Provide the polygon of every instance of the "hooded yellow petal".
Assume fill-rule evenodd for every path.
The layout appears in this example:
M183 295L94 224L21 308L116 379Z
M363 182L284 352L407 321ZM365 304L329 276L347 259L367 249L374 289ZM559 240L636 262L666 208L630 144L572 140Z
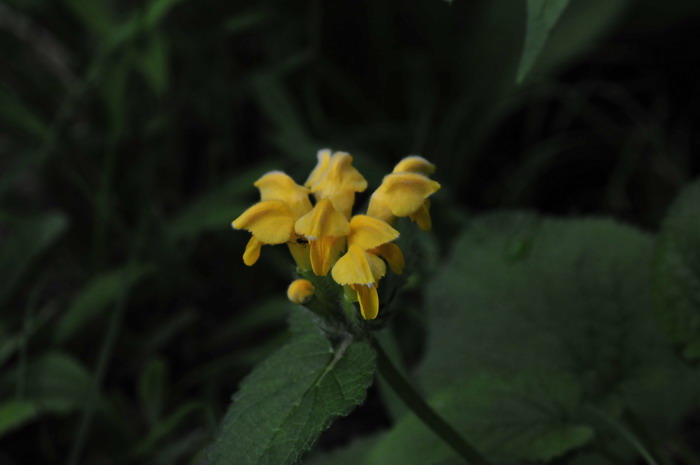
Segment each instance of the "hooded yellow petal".
M369 286L361 285L354 285L353 288L357 293L358 300L360 304L360 310L363 318L367 320L375 319L378 315L379 301L377 287L373 285Z
M282 200L287 204L294 215L298 218L310 211L312 207L309 198L309 189L298 185L290 176L280 171L272 171L267 173L257 180L254 184L260 191L262 201L271 200Z
M414 155L412 156L408 156L402 159L393 169L393 173L408 172L412 172L427 175L434 173L436 168L436 166L421 156Z
M231 223L235 229L244 229L249 231L261 242L267 244L278 244L288 242L293 235L294 224L295 218L285 202L278 200L270 200L257 203L250 207Z
M332 277L337 283L342 285L357 284L373 284L385 274L386 267L383 261L372 254L366 252L354 244L348 248L348 252L339 259L332 270Z
M405 267L405 259L401 250L398 245L392 242L384 243L378 247L368 251L383 258L387 263L393 272L397 274L402 274Z
M330 163L331 157L331 151L328 149L324 149L317 152L317 157L318 161L316 167L312 171L304 184L305 187L310 188L316 184L326 172Z
M336 261L342 249L344 242L344 237L323 236L314 241L310 241L309 246L310 249L309 254L311 268L316 276L325 276Z
M336 209L349 218L353 207L355 193L364 191L367 187L367 183L363 176L352 165L352 156L343 152L336 152L331 158L325 171L311 186L311 190L319 200L325 198L330 199Z
M385 176L381 185L373 194L370 200L370 208L373 202L390 209L393 215L399 217L407 216L415 212L422 206L425 199L441 188L440 184L421 174L415 173L404 172L402 173L395 173Z
M323 199L315 205L311 211L297 220L294 227L296 233L304 236L310 240L315 240L321 237L328 236L337 237L346 236L350 230L349 223L345 216L337 211L328 199Z
M429 202L427 199L418 210L409 216L411 220L416 222L420 229L427 231L431 229L432 223L429 211Z
M250 266L254 265L260 257L261 246L264 244L254 236L252 236L246 246L243 256L243 260L245 265Z
M302 304L306 303L310 300L314 293L315 289L313 285L310 281L303 279L298 279L293 281L288 288L287 293L288 299L294 303L298 304Z
M354 215L350 222L350 232L348 236L348 245L356 245L364 250L368 250L380 246L380 245L394 240L399 237L399 232L382 220L366 215Z
M371 196L367 211L367 215L381 220L391 225L394 221L395 217L392 213L390 207L385 203L386 199L382 198L381 196L377 196L376 193Z

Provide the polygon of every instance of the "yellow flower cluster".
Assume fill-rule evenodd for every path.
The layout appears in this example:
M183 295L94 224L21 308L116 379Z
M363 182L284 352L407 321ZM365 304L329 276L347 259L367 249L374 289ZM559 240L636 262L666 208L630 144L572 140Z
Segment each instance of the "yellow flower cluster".
M427 177L435 171L435 166L420 156L408 156L397 164L392 173L384 177L382 184L371 196L367 213L351 216L356 193L366 191L367 181L352 165L352 158L348 153L322 150L318 153L318 162L303 186L297 185L291 177L280 171L269 172L253 183L260 190L260 201L249 208L231 223L234 228L248 230L252 235L243 254L243 262L250 267L258 260L262 245L287 244L298 267L302 270L312 270L316 276L326 276L329 271L336 282L354 291L364 319L373 319L377 317L379 304L377 285L386 272L386 263L396 274L402 274L404 266L404 257L398 246L393 242L400 234L391 226L397 217L408 217L424 230L431 229L428 197L439 189L441 185ZM290 299L298 304L308 301L313 293L313 286L308 281L296 280L287 291ZM308 198L312 193L316 201L314 206Z

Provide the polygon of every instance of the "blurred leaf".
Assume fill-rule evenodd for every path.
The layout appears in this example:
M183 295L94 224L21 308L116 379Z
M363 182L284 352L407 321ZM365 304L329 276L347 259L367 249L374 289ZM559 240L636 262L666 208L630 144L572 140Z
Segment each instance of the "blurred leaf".
M162 95L167 89L169 82L168 55L167 39L164 35L156 31L149 34L144 48L140 50L137 56L137 66L151 88L156 95Z
M261 8L239 14L229 19L224 23L223 28L228 34L238 34L260 26L272 16L270 12L266 9Z
M567 5L569 0L527 0L527 22L525 42L517 74L517 82L521 83L530 70L548 38L550 32L563 12Z
M557 27L552 30L550 36L531 70L530 75L546 76L561 67L567 64L597 44L612 28L620 18L622 14L632 2L628 0L569 0L569 4L557 23Z
M106 39L112 31L115 25L112 15L108 8L106 0L64 0L64 3L83 24L87 30L101 38Z
M655 326L651 312L649 287L653 241L648 235L609 220L593 219L570 221L541 218L526 214L502 214L488 216L472 223L458 241L451 259L428 286L429 336L424 361L418 373L427 392L435 394L461 377L481 373L505 376L536 374L540 372L570 374L582 388L584 401L610 407L614 410L631 409L658 432L675 425L694 401L697 376L679 363Z
M511 462L519 460L546 461L588 442L594 434L591 427L583 425L574 418L581 400L581 390L572 376L549 373L541 377L529 376L495 376L484 374L476 374L456 383L451 383L427 399L430 405L491 460L498 462ZM402 418L394 428L375 445L369 455L367 465L398 463L405 465L426 465L441 464L455 456L454 451L429 429L412 413Z
M687 356L697 359L700 355L697 351L700 341L700 181L697 181L682 192L670 209L663 224L656 249L656 258L654 269L654 305L657 317L670 340L685 350Z
M356 465L358 464L367 465L366 458L367 454L372 450L372 447L380 437L375 435L373 436L361 437L352 441L351 443L335 449L329 452L321 451L315 451L302 461L303 465Z
M150 29L158 25L170 10L173 7L182 0L151 0L147 6L144 18L146 28Z
M22 342L27 340L38 330L48 323L56 312L56 307L53 305L48 305L40 309L36 315L31 317L24 328L18 333L10 335L6 334L5 331L0 332L0 365L4 364L19 348Z
M146 276L154 271L154 267L150 265L131 265L100 274L87 283L84 287L74 298L65 313L58 322L54 334L54 342L61 344L67 341L83 329L86 324L101 314L113 302L122 294Z
M79 362L67 354L60 352L48 352L32 363L28 367L26 386L27 390L27 396L39 409L56 413L68 413L83 406L91 385L91 376Z
M165 400L166 387L167 383L167 367L165 361L161 359L153 359L148 361L143 370L139 379L139 391L140 399L148 420L150 424L155 424L160 417Z
M19 282L22 276L36 259L57 240L60 235L66 230L68 222L65 216L59 213L52 213L26 218L14 218L0 212L0 225L7 228L7 236L2 239L3 245L0 255L0 303L4 301Z
M127 104L125 96L128 79L131 69L129 62L123 56L118 59L112 60L105 64L106 69L103 71L99 89L105 109L109 123L110 134L114 138L118 138L122 133L124 129L126 121L126 112Z
M5 123L23 131L29 135L46 142L51 136L51 131L47 123L41 120L32 109L28 107L9 89L4 86L0 85L0 121L4 121Z
M375 366L374 352L367 343L343 340L335 348L317 328L305 309L297 309L292 317L291 326L295 333L290 342L256 368L244 381L221 425L218 435L207 451L204 464L234 463L238 465L255 464L282 465L296 463L299 456L310 448L320 433L327 428L333 418L347 414L364 399L366 391L372 380Z
M39 413L36 407L32 402L20 400L12 400L0 403L0 437L1 437L8 432L13 430L32 420Z
M248 204L247 198L255 192L253 182L272 168L259 165L256 167L233 176L220 187L212 189L193 202L165 225L167 240L172 243L180 240L191 239L204 232L213 231L229 231L232 220L246 209Z
M185 419L193 413L203 409L203 404L196 402L190 402L179 407L176 411L154 427L145 438L136 445L130 457L134 459L141 457L149 453L157 452L156 447L159 441L179 427Z

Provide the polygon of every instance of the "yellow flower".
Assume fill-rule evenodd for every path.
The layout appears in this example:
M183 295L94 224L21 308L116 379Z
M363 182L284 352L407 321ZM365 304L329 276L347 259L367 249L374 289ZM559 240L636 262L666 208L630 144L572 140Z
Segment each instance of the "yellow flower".
M311 211L297 220L294 228L297 234L304 236L309 243L311 267L315 275L325 276L338 256L344 245L343 239L350 231L349 223L345 216L336 210L329 199L323 198L315 205Z
M298 244L294 228L295 221L312 209L308 196L310 191L306 188L298 185L285 173L278 171L274 171L265 174L253 184L260 190L261 201L250 207L231 223L234 229L247 229L252 235L243 254L243 260L246 265L251 266L259 259L261 246L267 244L271 245L288 243L291 252L300 267L308 269L308 250L304 253L303 244Z
M318 162L305 184L315 196L317 200L328 198L336 210L342 213L346 218L350 218L356 192L363 192L367 187L367 183L363 176L352 166L352 156L343 152L337 152L331 156L329 149L318 152Z
M421 229L428 231L431 227L431 222L428 197L440 189L441 185L426 176L435 170L434 165L421 157L411 156L405 158L398 163L391 174L385 176L381 185L371 196L367 214L385 221L391 224L396 217L407 217L416 222Z
M373 254L363 250L358 245L351 245L345 255L338 260L332 270L332 277L339 284L348 286L356 292L360 305L361 315L366 319L373 319L377 317L379 304L377 289L377 282L385 275L386 265L382 260Z
M386 271L386 265L374 252L399 237L399 232L383 221L366 215L354 215L350 222L350 231L347 238L348 252L337 261L332 271L332 277L339 284L348 286L355 292L360 305L361 315L366 319L374 319L378 314L379 302L377 288L378 282L384 275ZM391 249L394 253L391 261L387 260L393 270L400 259L402 270L403 266L403 255L396 245L395 249Z
M287 293L288 299L294 303L299 304L304 304L308 302L313 295L315 290L313 285L310 281L303 279L298 279L293 281L288 288Z

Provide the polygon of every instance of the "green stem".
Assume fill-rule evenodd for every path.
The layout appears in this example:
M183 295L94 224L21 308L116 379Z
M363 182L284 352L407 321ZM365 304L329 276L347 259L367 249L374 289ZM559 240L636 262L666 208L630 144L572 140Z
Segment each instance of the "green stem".
M402 400L416 415L427 426L470 464L479 465L489 465L491 464L450 425L429 406L395 367L378 342L372 337L372 344L376 350L379 373Z
M596 407L590 407L591 411L603 420L634 448L647 463L649 465L659 465L659 464L650 451L650 447L647 447L639 437L626 425Z

